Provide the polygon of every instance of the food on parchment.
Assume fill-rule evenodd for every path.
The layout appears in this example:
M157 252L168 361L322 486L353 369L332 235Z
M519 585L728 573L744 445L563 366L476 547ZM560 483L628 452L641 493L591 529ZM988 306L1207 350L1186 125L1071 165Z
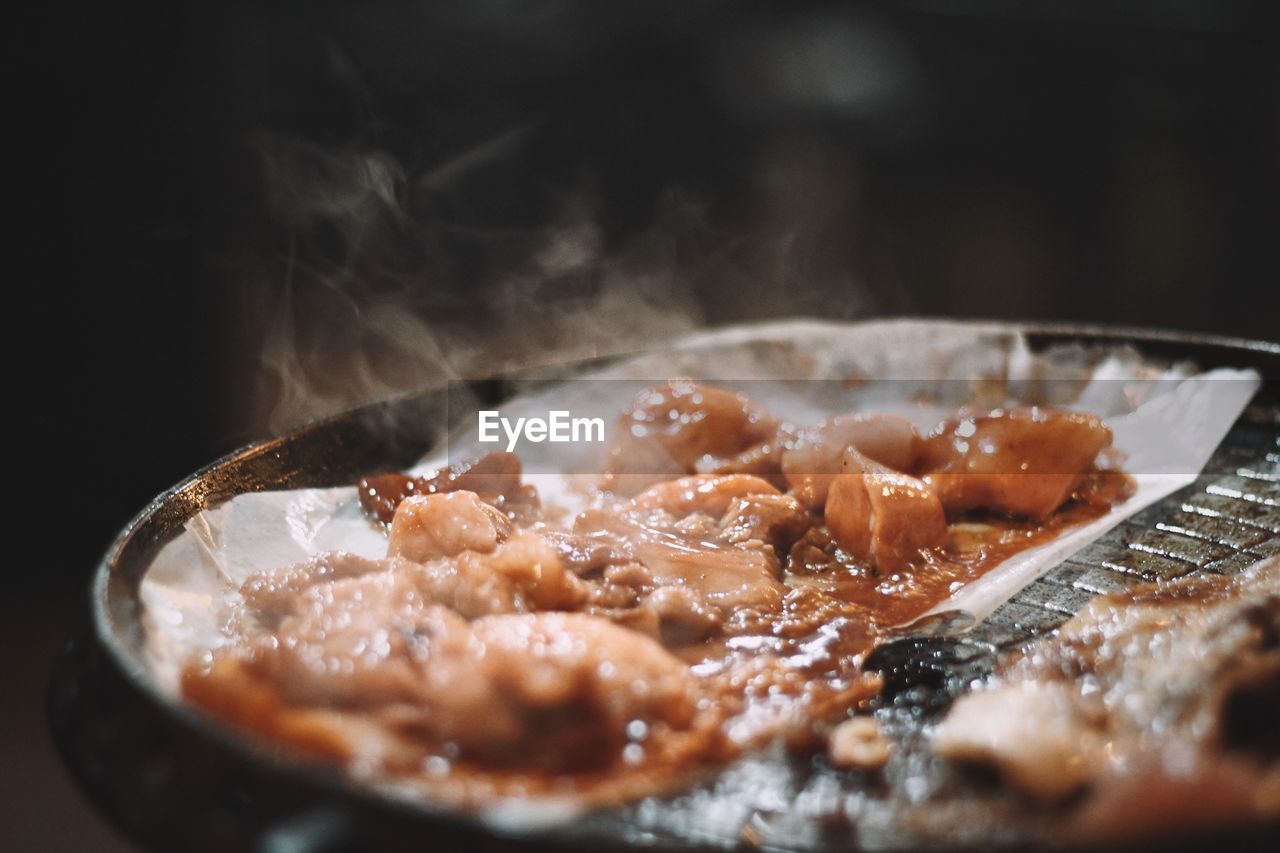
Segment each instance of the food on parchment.
M881 635L927 611L1010 556L1098 516L1130 495L1131 480L1102 463L1111 432L1091 415L1035 408L960 413L927 436L899 416L857 412L799 428L731 391L677 381L645 392L626 413L584 510L569 519L545 506L513 453L497 453L421 478L392 473L366 477L358 486L361 505L387 533L386 558L373 560L336 552L253 576L242 586L230 644L186 668L184 695L221 718L307 753L422 787L445 801L468 806L499 796L568 798L586 804L608 804L674 788L770 742L798 750L829 748L836 763L873 769L886 759L888 744L856 716L881 683L860 666Z

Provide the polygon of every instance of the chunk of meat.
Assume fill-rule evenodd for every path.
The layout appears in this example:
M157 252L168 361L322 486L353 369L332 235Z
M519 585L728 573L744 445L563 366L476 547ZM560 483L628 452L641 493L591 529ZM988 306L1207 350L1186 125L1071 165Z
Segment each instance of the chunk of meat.
M382 523L390 524L400 503L411 496L429 495L459 491L470 491L514 520L527 521L536 517L540 508L536 488L522 483L522 466L518 456L509 452L493 452L474 460L459 463L439 471L429 477L413 477L399 472L361 478L357 487L359 499L365 512Z
M588 590L576 576L564 568L555 545L536 533L524 532L500 544L491 552L465 551L453 558L441 558L414 565L408 570L416 577L419 587L429 599L449 607L464 617L472 619L491 614L530 612L537 610L576 610L588 600Z
M252 638L250 660L255 671L275 684L287 704L369 709L395 702L416 702L421 689L417 661L419 644L429 637L433 650L464 643L468 624L458 614L427 599L412 572L385 570L357 577L318 583L301 590L275 629Z
M293 609L300 594L315 584L351 578L386 570L387 562L357 556L344 552L326 552L302 563L281 569L256 573L243 583L240 590L244 604L253 617L267 624L273 624Z
M456 556L464 551L491 552L510 535L512 526L509 518L492 506L483 502L473 491L455 491L428 495L412 495L403 500L397 508L390 526L388 555L401 557L418 562L425 562L436 558Z
M500 545L491 553L465 552L453 561L434 561L423 566L424 572L434 577L433 592L438 600L445 600L457 611L468 616L478 615L482 610L489 613L542 610L574 610L587 600L587 590L581 581L562 565L557 547L537 533L524 532ZM483 607L483 596L478 599L471 591L483 586L482 577L504 582L512 601L510 608ZM446 599L440 596L447 582L452 594Z
M651 611L656 619L656 627L664 646L682 646L718 634L724 621L721 612L696 592L686 587L672 585L659 587L642 600L641 609Z
M879 770L887 763L892 751L890 743L880 731L875 719L869 716L858 716L845 721L836 726L828 736L828 758L834 766L872 771Z
M344 742L342 730L327 741L314 728L324 720L305 715L319 709L370 714L421 746L422 753L457 750L462 759L488 765L570 772L617 762L621 748L633 743L643 751L672 731L688 731L696 722L699 687L688 668L648 638L591 616L551 613L491 616L469 623L451 611L424 599L412 575L390 570L309 586L275 631L255 637L242 651L226 651L209 670L187 670L183 690L190 698L251 729L295 738L297 745L330 753L332 744ZM249 687L269 683L269 700Z
M614 536L592 530L589 525L576 521L573 530L569 532L546 530L542 532L545 537L556 545L562 561L566 567L580 577L594 577L627 567L636 565L623 550ZM589 517L603 510L594 510L587 513Z
M1087 787L1092 792L1080 808L1081 832L1098 830L1089 821L1117 820L1146 812L1142 803L1179 800L1208 781L1244 774L1259 786L1266 777L1280 782L1280 744L1273 725L1280 705L1280 561L1274 557L1235 577L1199 577L1137 588L1131 592L1096 598L1054 634L999 672L999 680L989 689L965 696L954 705L933 738L932 749L941 757L993 765L1011 786L1041 800L1059 801ZM1131 808L1116 810L1110 803L1119 793ZM1270 805L1272 820L1280 816L1279 796ZM1193 812L1167 815L1171 821L1190 820ZM1258 806L1247 798L1234 804L1249 811Z
M661 510L677 518L697 513L718 518L724 514L735 499L759 496L776 496L780 494L778 489L763 479L750 475L733 474L717 476L705 475L685 477L667 481L649 488L634 498L629 505L629 510L638 511Z
M739 609L773 609L786 589L778 578L779 560L771 548L739 546L683 533L673 523L663 527L606 511L588 511L577 518L574 529L612 540L620 562L637 563L647 571L653 588L672 585L683 586L725 615Z
M1046 517L1064 503L1095 461L1100 451L1111 444L1111 431L1094 415L1032 407L964 415L941 424L922 444L919 473L937 492L948 512L982 509L1037 519Z
M577 517L572 535L561 540L561 550L570 552L582 571L603 571L607 584L625 583L636 595L637 608L647 613L622 612L609 614L640 630L650 630L672 643L680 637L690 641L717 633L724 624L734 619L742 621L778 608L786 589L780 580L781 554L813 521L798 503L762 479L747 475L697 475L657 484L618 508L589 510Z
M399 505L390 528L388 556L420 564L413 570L422 590L431 600L446 605L469 619L488 614L553 609L576 609L587 600L587 591L581 582L563 567L555 544L535 533L525 532L512 536L512 525L507 516L468 490L408 497Z
M536 766L571 769L608 763L629 740L645 740L628 732L637 728L684 730L695 724L699 688L688 668L653 640L603 620L582 614L545 614L520 617L492 617L475 623L475 636L483 648L476 694L463 701L451 696L435 717L443 727L441 734L493 762L526 764L531 756ZM443 694L472 671L467 661L458 661L459 671L441 673L431 686Z
M780 424L776 432L762 442L729 457L705 457L694 466L694 472L701 474L746 474L760 477L779 487L783 487L787 484L781 470L781 460L786 447L792 436L791 428L786 424Z
M276 686L261 673L254 671L244 659L247 649L236 655L227 651L216 653L208 666L189 665L181 674L181 692L188 701L223 720L261 736L277 749L283 744L315 757L344 762L359 756L363 763L389 766L398 760L401 765L409 764L422 755L376 722L361 715L325 707L303 707L287 705Z
M339 552L325 553L299 565L255 574L241 586L248 629L274 625L301 606L324 608L342 591L341 581L367 579L377 584L389 577L427 602L443 605L469 620L492 614L532 612L538 610L578 610L588 603L591 590L563 565L557 544L534 532L521 532L487 550L462 550L457 553L416 562L396 553L383 560L372 560Z
M609 451L609 465L602 487L621 494L633 494L663 478L719 469L773 472L779 448L769 444L778 433L779 422L749 402L743 395L686 381L678 381L644 391L618 422L617 439Z
M913 423L896 415L873 414L839 416L800 430L780 457L781 470L792 492L799 501L811 509L822 510L831 481L840 473L845 451L852 448L868 458L891 469L907 472L913 470L919 450L919 439Z
M1219 756L1207 761L1194 755L1184 746L1173 744L1161 754L1138 756L1132 772L1106 782L1073 813L1068 826L1058 835L1067 845L1083 849L1159 847L1152 842L1167 842L1170 849L1176 849L1188 837L1209 838L1222 831L1235 838L1241 829L1262 830L1280 825L1280 764L1260 763L1246 755Z
M812 523L801 506L763 479L748 475L698 475L665 482L642 492L621 510L622 528L637 534L632 554L658 578L677 576L681 583L715 596L747 579L757 595L774 589L780 566L779 557ZM726 577L717 567L724 568L732 574ZM736 604L746 604L751 594ZM725 601L725 606L733 606L735 601ZM738 580L728 579L735 572ZM772 600L772 592L763 595Z
M954 761L990 764L995 759L1006 781L1017 789L1043 801L1058 801L1080 789L1095 771L1108 745L1103 717L1088 714L1071 699L1072 686L1058 683L1041 684L1029 683L1006 689L973 693L958 702L931 743L935 753Z
M830 486L825 508L825 519L833 537L842 549L857 559L869 561L880 573L892 572L916 557L922 549L945 545L947 534L945 514L937 495L923 482L874 462L853 449L845 450L841 474L835 477Z
M813 520L793 496L778 494L756 494L734 498L724 512L720 524L720 536L723 541L736 545L757 542L770 546L778 553L785 553L789 548L812 524Z

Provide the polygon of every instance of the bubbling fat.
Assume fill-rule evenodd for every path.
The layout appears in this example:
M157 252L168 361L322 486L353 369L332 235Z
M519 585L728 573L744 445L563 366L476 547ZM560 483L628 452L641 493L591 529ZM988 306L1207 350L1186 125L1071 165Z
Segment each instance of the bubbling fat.
M496 453L424 478L389 473L360 480L359 497L371 520L388 531L387 556L375 561L337 552L252 577L242 586L228 646L186 668L181 685L189 701L263 739L415 789L440 802L478 810L507 798L602 806L679 788L746 753L778 741L795 751L824 749L833 726L838 733L834 755L854 752L848 721L880 688L861 662L886 630L911 620L1008 557L1108 511L1131 492L1128 478L1095 465L1111 434L1093 417L1042 409L963 413L924 438L902 419L860 412L797 430L736 393L682 382L646 391L622 417L625 438L609 449L608 472L590 487L590 506L571 521L544 510L513 453Z

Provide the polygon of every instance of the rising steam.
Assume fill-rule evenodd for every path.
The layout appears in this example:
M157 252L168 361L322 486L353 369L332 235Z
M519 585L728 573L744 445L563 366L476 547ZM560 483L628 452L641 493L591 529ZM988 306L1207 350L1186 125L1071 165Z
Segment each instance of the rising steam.
M650 224L610 244L596 193L589 188L566 194L545 225L525 231L465 228L451 222L428 203L435 173L416 179L384 151L323 148L294 139L263 135L255 141L263 166L265 208L284 250L258 267L250 302L261 342L263 373L256 404L258 430L281 431L306 420L450 379L479 377L518 367L635 351L711 322L796 313L851 317L866 305L862 290L849 282L847 258L829 249L847 245L844 214L857 181L831 168L816 151L770 151L751 215L732 229L713 229L698 198L673 190L664 195ZM806 293L837 293L837 299L809 305Z
M658 223L610 254L588 194L574 196L547 227L517 238L519 260L497 280L467 281L447 264L452 256L448 222L418 219L410 212L412 188L403 169L384 152L324 150L291 138L260 137L267 211L288 245L281 260L265 265L264 275L279 276L280 284L258 282L251 295L252 314L260 321L264 375L258 402L262 427L278 432L309 419L448 379L476 377L515 367L634 350L663 337L693 329L702 317L689 285L677 275L675 230L695 228L693 207L670 199Z

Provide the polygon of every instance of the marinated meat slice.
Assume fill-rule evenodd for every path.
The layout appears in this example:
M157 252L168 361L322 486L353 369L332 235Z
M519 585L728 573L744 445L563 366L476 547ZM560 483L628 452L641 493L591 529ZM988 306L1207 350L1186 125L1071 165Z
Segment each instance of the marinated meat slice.
M651 630L655 630L664 645L671 647L685 645L702 640L719 633L724 622L721 610L712 605L699 593L686 587L673 585L658 587L640 602L640 610L652 612L655 623Z
M663 478L714 470L748 470L754 473L773 474L779 448L772 443L778 433L779 422L750 403L744 395L679 380L644 391L618 421L618 438L610 450L609 466L602 487L620 494L632 494Z
M781 587L778 581L781 565L779 556L811 523L798 503L781 494L765 480L747 475L697 475L659 484L639 495L623 508L614 524L606 520L600 529L620 534L619 545L652 573L657 584L672 580L719 601L723 607L755 606L772 601ZM579 519L579 527L590 527L589 518Z
M576 610L588 603L592 590L564 567L556 544L536 533L522 532L486 550L464 550L456 554L417 562L393 553L384 560L370 560L339 552L323 554L301 565L255 574L241 588L249 631L255 626L270 626L294 612L301 602L323 610L329 597L343 588L334 584L351 579L369 579L375 583L385 582L381 576L395 576L397 585L409 584L422 600L447 607L468 620L492 614L531 612L537 610Z
M422 479L401 473L387 473L362 477L357 484L357 491L360 503L366 514L385 524L390 524L401 501L412 495L427 492L427 489L418 490Z
M433 561L423 566L424 572L437 578L449 577L454 591L447 601L459 612L469 616L478 614L479 608L466 603L474 600L467 590L478 588L477 579L484 577L500 578L508 584L516 611L577 609L588 599L587 587L573 574L565 570L554 545L538 534L527 532L519 534L496 548L492 553L464 552L454 561ZM491 609L487 612L507 612L499 609ZM448 574L451 566L456 574Z
M916 463L920 440L913 424L904 418L893 415L874 414L839 416L800 430L782 454L780 464L787 483L797 499L807 507L819 511L824 506L832 479L840 473L845 451L851 448L875 462L894 470L910 472Z
M1222 831L1224 839L1256 838L1258 849L1267 849L1265 838L1275 836L1275 828L1280 822L1280 766L1262 765L1246 756L1232 755L1199 762L1187 749L1174 745L1162 756L1147 755L1138 760L1133 772L1110 779L1076 811L1060 835L1070 846L1095 849L1127 847L1157 849L1163 840L1170 849L1178 849L1188 836L1200 841ZM1182 761L1188 762L1190 772L1179 772ZM1235 849L1249 849L1248 841Z
M922 549L938 547L946 543L947 535L946 521L942 506L933 490L919 480L876 463L853 449L845 450L841 473L832 481L826 501L825 518L828 528L839 546L856 559L869 561L881 573L892 572L916 557Z
M418 702L421 691L419 667L420 645L429 639L431 652L438 654L449 644L465 646L467 623L456 613L427 599L411 572L388 569L358 577L316 584L301 591L275 629L252 637L248 661L253 671L275 683L285 703L300 705L322 705L355 709L374 709L391 702Z
M597 577L615 567L632 563L631 559L620 546L616 537L589 529L589 525L575 522L574 530L570 532L551 530L542 531L543 536L555 545L565 566L580 577Z
M364 558L344 552L327 552L302 563L282 569L257 573L243 583L240 590L245 606L254 618L271 625L291 611L300 594L313 585L385 571L388 565L383 561Z
M919 474L938 494L948 513L980 509L1042 519L1061 506L1093 465L1100 451L1111 445L1111 431L1092 415L1034 407L965 415L943 423L922 442Z
M1280 559L1272 558L1235 577L1198 577L1096 599L1052 636L1003 669L992 688L960 698L937 731L931 745L939 756L995 766L1011 786L1041 800L1058 801L1086 787L1089 793L1076 808L1075 826L1082 835L1103 837L1157 817L1164 830L1208 816L1233 819L1280 818L1280 758L1274 724L1280 709ZM1215 807L1209 816L1194 801L1225 779L1239 795L1227 810ZM1269 803L1259 793L1273 790Z
M588 589L562 565L557 544L532 531L512 535L511 519L469 490L407 497L397 509L389 531L388 556L418 563L413 570L424 593L432 600L446 605L468 618L498 613L577 609L587 601Z
M1010 786L1043 801L1059 801L1078 790L1096 773L1107 744L1105 716L1080 704L1073 685L1058 682L1042 683L1032 682L1009 688L978 692L962 698L954 707L932 742L933 751L950 760L997 765Z
M684 533L673 523L663 527L608 512L590 511L579 517L575 525L581 530L613 538L624 562L640 564L647 571L653 588L674 585L684 587L724 614L740 609L768 610L776 606L786 589L778 578L779 560L772 550L734 545Z
M781 424L775 434L762 443L753 446L730 457L705 457L694 466L695 472L701 474L746 474L760 477L781 488L786 486L786 481L781 472L781 459L792 434L787 424Z
M395 570L321 584L306 589L276 630L253 638L245 649L225 651L209 670L189 670L184 679L185 694L253 729L277 734L298 728L279 721L288 708L370 713L429 754L456 749L461 759L493 766L518 766L554 772L570 772L616 761L623 747L659 748L668 732L688 730L696 724L698 684L687 668L650 639L602 620L578 614L500 615L469 622L422 596L412 576ZM242 667L249 683L268 682L273 690L271 702L251 693L245 678L234 675ZM299 738L301 747L316 746L317 737ZM334 744L345 742L340 730L331 737Z
M528 764L556 770L594 766L610 762L631 741L644 749L649 738L660 740L665 730L687 730L695 724L699 686L687 667L650 638L584 614L547 614L518 617L491 617L474 623L475 637L484 651L474 670L470 659L455 660L456 671L433 673L432 688L445 695L469 676L481 685L471 697L448 696L435 715L442 736L490 762Z
M388 556L401 556L420 563L440 557L453 557L465 551L491 552L510 535L512 526L509 518L492 506L483 502L473 491L456 491L447 493L409 496L398 505L390 526Z
M793 496L778 494L756 494L734 498L722 516L720 523L720 538L729 544L742 545L761 543L772 547L777 554L786 553L790 547L812 524L813 520Z
M657 510L678 518L696 514L718 518L723 515L735 499L781 495L778 489L763 479L750 475L732 474L728 475L699 475L674 479L651 487L635 497L628 506L628 513L633 514Z
M407 568L415 577L420 588L429 599L447 606L466 618L472 619L491 614L531 612L535 610L576 610L586 603L589 593L585 585L574 575L563 568L556 546L536 533L521 533L499 545L491 552L465 551L453 558L440 558Z
M181 690L185 699L221 719L257 735L270 742L273 748L286 745L312 756L347 763L358 756L363 763L387 766L394 761L404 767L420 756L420 752L375 721L361 714L320 707L292 706L282 699L277 686L263 673L255 671L246 660L249 649L240 649L238 653L227 651L216 653L208 666L190 665L181 674Z
M610 613L611 617L675 643L681 638L691 641L715 634L730 620L742 623L777 609L786 590L781 581L781 556L813 521L798 503L762 479L746 475L696 475L658 484L617 508L588 510L576 519L573 533L561 541L561 549L578 555L575 565L583 571L601 571L604 587L624 585L635 595L636 608Z
M390 524L400 503L408 497L460 491L471 491L515 521L527 521L535 518L540 508L536 488L522 483L522 466L518 456L509 452L493 452L477 459L453 465L429 477L413 477L398 472L361 478L357 487L360 503L368 515L385 524Z

